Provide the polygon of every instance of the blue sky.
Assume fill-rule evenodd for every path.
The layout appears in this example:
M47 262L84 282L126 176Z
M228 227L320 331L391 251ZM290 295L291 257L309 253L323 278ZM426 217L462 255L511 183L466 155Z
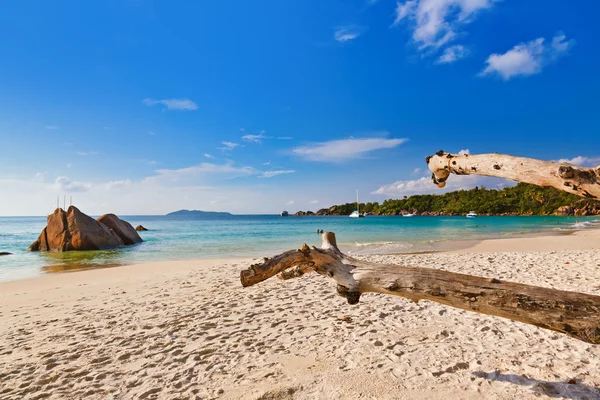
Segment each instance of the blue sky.
M0 215L43 215L51 211L58 195L73 196L75 204L87 213L160 214L181 208L258 213L315 209L352 200L358 188L363 201L380 201L413 193L440 192L426 178L425 156L440 149L476 153L498 152L552 160L565 159L583 165L600 164L598 104L600 57L599 29L595 17L600 10L597 2L460 0L326 0L189 1L117 0L96 2L23 0L6 3L0 16L0 43L2 87L0 94ZM448 190L486 184L489 188L506 182L474 177L450 179Z

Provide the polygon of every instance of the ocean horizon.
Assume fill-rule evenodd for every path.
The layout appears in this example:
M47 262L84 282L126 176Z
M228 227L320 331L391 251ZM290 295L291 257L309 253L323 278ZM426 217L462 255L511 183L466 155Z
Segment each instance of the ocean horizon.
M77 252L30 252L26 249L35 241L46 224L46 217L0 217L0 252L9 252L14 254L0 257L0 282L37 277L44 274L94 268L106 268L155 261L187 260L205 258L252 257L270 256L279 252L299 247L304 243L319 247L321 240L318 230L335 232L341 249L350 254L385 254L439 251L458 247L466 241L545 233L561 233L600 225L600 217L533 216L482 216L475 218L460 216L417 216L410 218L398 216L373 216L357 219L340 216L281 217L277 215L248 215L232 214L225 216L200 216L132 215L120 217L134 226L142 225L150 230L139 233L144 243L113 250Z

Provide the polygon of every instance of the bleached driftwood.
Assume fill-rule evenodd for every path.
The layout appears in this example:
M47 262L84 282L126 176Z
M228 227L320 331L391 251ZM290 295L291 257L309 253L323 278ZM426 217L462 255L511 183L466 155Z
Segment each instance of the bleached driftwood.
M321 249L309 248L305 243L300 250L290 250L240 272L242 286L251 286L278 274L281 279L299 277L306 273L315 271L336 280L338 294L346 298L350 304L357 304L362 293L370 292L401 296L415 301L429 300L454 307L484 314L502 317L559 332L589 343L600 344L600 296L551 289L427 268L372 263L355 259L343 254L336 245L335 235L331 232L325 232ZM600 166L594 169L578 167L567 163L559 163L497 154L475 155L453 155L441 151L425 159L433 173L432 179L437 186L444 187L450 173L461 175L474 174L500 177L542 186L553 187L587 198L600 199Z
M589 343L600 344L600 296L557 290L427 268L372 263L355 259L344 254L337 247L334 233L326 231L323 235L322 248L309 248L305 243L300 250L291 250L269 259L265 258L263 263L252 265L249 269L241 271L241 282L244 287L256 284L278 274L281 279L291 279L313 271L336 280L338 294L345 297L350 304L357 304L362 293L371 292L400 296L416 301L429 300L461 309L502 317L563 333Z
M497 177L547 187L552 187L590 199L600 199L600 166L593 168L580 167L564 162L552 162L501 154L459 155L454 155L440 150L434 155L426 158L427 164L433 173L432 180L438 187L443 188L451 173L458 175L481 175Z

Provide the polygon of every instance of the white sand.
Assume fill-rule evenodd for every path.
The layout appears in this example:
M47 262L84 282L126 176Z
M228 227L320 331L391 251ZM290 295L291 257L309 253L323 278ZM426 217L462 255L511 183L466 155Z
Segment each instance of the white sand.
M290 281L271 280L245 290L239 283L239 270L249 266L247 258L158 263L54 275L34 279L0 284L0 399L140 399L144 398L309 399L459 399L600 398L600 348L563 335L524 324L455 309L426 301L416 304L402 298L370 294L362 296L359 306L350 306L335 294L334 281L313 275ZM473 248L452 253L363 257L373 260L436 268L600 295L600 232L588 231L573 235L483 242Z

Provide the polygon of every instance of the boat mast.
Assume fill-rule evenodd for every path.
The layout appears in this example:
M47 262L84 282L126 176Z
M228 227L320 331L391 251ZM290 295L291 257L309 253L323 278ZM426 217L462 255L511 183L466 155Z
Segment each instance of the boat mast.
M360 215L359 206L359 197L358 190L356 191L357 195L357 211Z

